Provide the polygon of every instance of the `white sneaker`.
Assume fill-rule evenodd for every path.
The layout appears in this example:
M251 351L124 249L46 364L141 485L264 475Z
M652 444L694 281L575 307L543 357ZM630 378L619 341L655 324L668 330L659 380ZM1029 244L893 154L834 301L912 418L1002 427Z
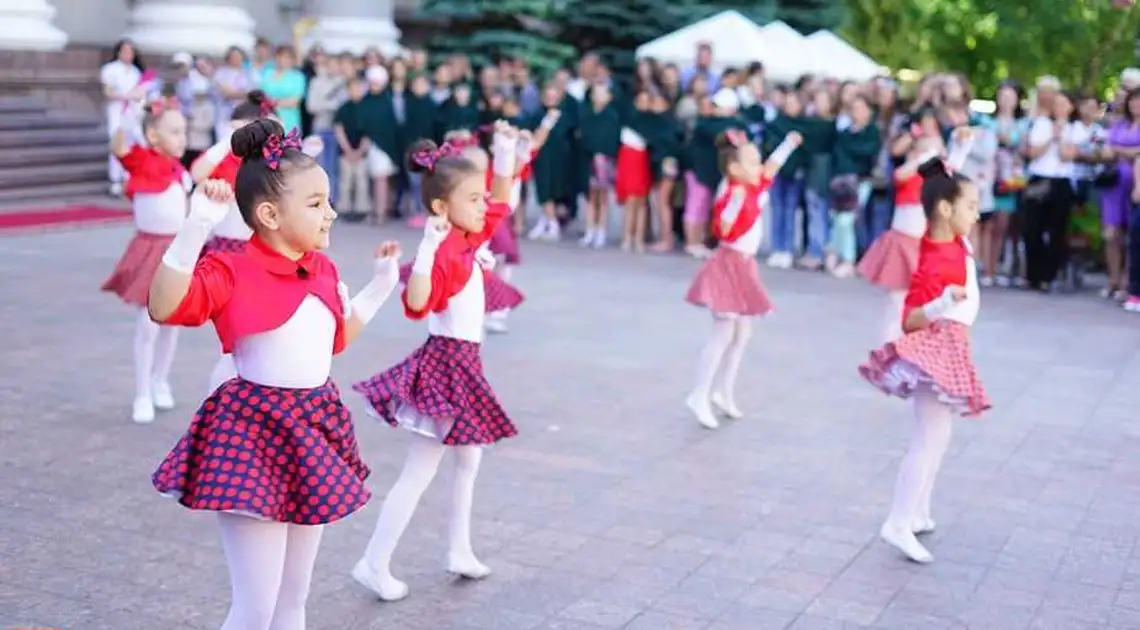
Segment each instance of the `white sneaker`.
M791 269L794 260L792 255L786 252L774 252L767 259L766 264L770 267L778 269Z
M596 236L596 230L593 228L587 228L585 233L578 243L580 247L587 248L593 248Z
M911 530L916 536L933 533L936 529L936 524L934 520L929 517L919 517L914 519L911 525Z
M509 311L497 311L487 314L485 318L485 328L488 332L499 333L504 333L508 332L507 319L507 314Z
M710 429L715 429L719 427L719 423L713 413L709 400L703 399L695 394L691 394L686 400L686 405L694 414L698 422L703 426Z
M554 220L548 220L546 228L541 238L547 241L558 241L561 237L561 227L558 221Z
M354 567L351 573L352 577L360 584L378 596L382 601L391 602L402 600L408 596L409 590L407 584L390 575L382 576L373 571L364 559L360 559Z
M543 238L547 230L547 226L549 222L549 219L545 217L540 217L536 223L528 233L526 237L530 240L539 240Z
M466 556L462 556L449 554L448 563L448 572L463 578L473 580L477 580L485 578L491 575L492 571L488 566L482 563L472 555Z
M599 228L595 230L591 246L595 249L602 249L606 247L607 241L607 236L604 229Z
M988 288L994 286L995 282L994 277L990 276L980 276L979 283L981 287Z
M152 391L153 407L158 410L164 411L173 409L175 405L171 388L168 382L162 381L157 381L152 384Z
M714 392L710 397L711 405L722 412L726 416L732 419L739 419L743 418L743 414L731 398L723 394Z
M884 523L880 530L880 537L886 542L901 551L908 559L921 564L928 564L934 560L932 554L918 541L913 532L906 528L895 527L889 523Z
M136 398L133 404L132 419L135 423L146 424L152 423L155 418L155 406L152 398Z

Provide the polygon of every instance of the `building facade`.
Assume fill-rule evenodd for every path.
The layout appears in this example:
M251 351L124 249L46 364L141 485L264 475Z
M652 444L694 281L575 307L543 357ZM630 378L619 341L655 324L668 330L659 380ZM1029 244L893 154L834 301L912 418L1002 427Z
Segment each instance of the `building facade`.
M108 48L123 36L132 39L144 55L168 54L180 51L216 55L235 45L249 50L257 36L279 43L292 42L292 26L302 17L313 16L317 23L301 46L319 42L332 52L358 52L375 45L389 55L399 50L401 31L396 25L398 15L412 15L418 0L0 0L0 51L61 51L68 48Z

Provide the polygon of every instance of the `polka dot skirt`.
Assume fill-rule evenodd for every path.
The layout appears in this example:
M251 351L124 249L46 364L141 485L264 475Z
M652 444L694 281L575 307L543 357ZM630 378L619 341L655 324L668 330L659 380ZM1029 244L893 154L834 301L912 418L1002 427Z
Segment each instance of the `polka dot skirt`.
M972 360L968 326L955 321L942 320L920 330L906 334L900 339L871 352L868 362L859 367L860 374L869 382L887 394L909 399L920 385L928 385L937 392L941 401L953 407L963 416L976 416L991 407Z
M203 248L202 255L212 252L222 252L235 254L239 254L244 252L248 244L247 240L215 236L208 241Z
M440 440L447 446L489 444L517 435L518 430L500 405L483 374L483 366L479 353L481 344L442 336L430 336L424 345L399 364L365 381L356 384L353 388L364 396L376 415L392 426L400 426L397 410L408 408L417 415L442 420L441 424L450 423L450 429Z
M192 509L233 512L285 523L311 525L334 522L365 506L371 495L364 483L370 472L360 458L351 417L332 381L313 389L288 389L265 386L234 378L222 385L203 402L187 431L158 467L152 478L155 489Z
M483 271L485 286L485 312L489 313L505 309L516 309L524 300L524 296L518 289L504 280L492 271ZM406 285L411 274L411 263L400 266L400 282ZM474 272L480 272L478 266Z

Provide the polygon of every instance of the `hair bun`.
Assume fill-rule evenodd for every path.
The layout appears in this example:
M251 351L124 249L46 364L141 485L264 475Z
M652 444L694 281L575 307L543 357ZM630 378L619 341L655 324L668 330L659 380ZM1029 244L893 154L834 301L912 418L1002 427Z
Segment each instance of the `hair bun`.
M251 104L259 106L268 101L269 100L265 92L259 89L254 89L247 93L246 101Z
M262 156L264 147L271 136L284 134L284 130L281 124L271 119L262 118L254 121L236 130L231 137L231 149L233 153L244 161L248 161L252 159L258 159Z
M948 177L949 175L944 162L939 156L928 160L918 167L917 172L925 179L939 177Z

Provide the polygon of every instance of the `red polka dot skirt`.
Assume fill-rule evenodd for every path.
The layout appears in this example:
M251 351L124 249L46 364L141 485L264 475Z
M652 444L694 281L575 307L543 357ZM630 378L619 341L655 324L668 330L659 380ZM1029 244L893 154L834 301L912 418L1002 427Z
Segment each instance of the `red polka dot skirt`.
M860 375L887 394L905 398L911 397L919 386L931 386L942 402L951 406L962 416L976 416L991 407L973 362L968 327L954 320L941 320L923 329L906 334L900 339L871 352L868 362L859 367Z
M438 438L444 445L453 446L490 444L517 435L518 430L501 406L484 376L479 343L434 335L402 362L367 380L356 384L353 388L364 396L375 415L393 426L401 426Z
M187 431L159 466L152 478L155 488L191 509L232 512L290 524L315 525L334 522L362 508L371 496L364 483L370 472L360 458L351 417L332 381L313 389L290 389L265 386L238 379L228 380L203 402Z
M896 230L890 229L877 238L860 261L857 269L860 275L873 284L887 289L904 291L909 288L911 277L917 268L921 243L919 238L913 237Z
M686 299L689 303L707 308L716 315L740 315L755 316L764 315L773 310L773 305L761 280L758 263L754 258L721 245L701 267L687 292Z

